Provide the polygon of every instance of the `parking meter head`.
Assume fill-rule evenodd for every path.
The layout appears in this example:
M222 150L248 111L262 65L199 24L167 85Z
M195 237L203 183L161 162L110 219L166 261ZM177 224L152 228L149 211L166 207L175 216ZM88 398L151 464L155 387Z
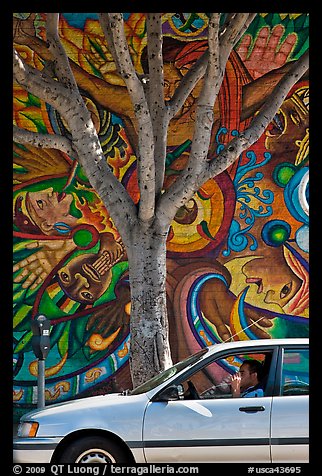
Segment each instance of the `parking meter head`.
M35 355L38 359L44 360L47 356L49 352L50 348L50 321L43 315L38 315L31 323L31 327L33 335L31 342L33 351Z

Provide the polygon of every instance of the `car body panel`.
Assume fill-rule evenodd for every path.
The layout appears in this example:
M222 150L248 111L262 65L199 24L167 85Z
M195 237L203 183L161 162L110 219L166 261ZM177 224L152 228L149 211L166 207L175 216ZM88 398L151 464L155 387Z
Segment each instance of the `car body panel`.
M144 423L143 438L145 442L145 453L147 462L167 462L171 461L190 462L226 462L245 461L270 462L270 451L269 438L271 397L256 398L256 406L261 410L248 412L244 409L254 407L254 399L237 398L215 400L214 399L160 402L150 402L147 407ZM170 451L164 452L165 443Z
M13 446L13 458L15 463L46 463L50 462L55 449L62 438L55 438L15 438Z
M165 381L160 378L154 386L137 395L113 394L85 398L48 406L44 409L31 412L22 416L21 421L36 421L40 424L37 436L33 438L14 438L14 461L24 463L51 463L56 446L64 444L65 438L83 431L92 432L105 432L106 436L114 435L128 447L136 463L153 462L269 462L308 462L308 397L278 396L278 383L281 375L276 370L280 363L278 356L285 346L308 346L309 339L297 338L295 339L268 339L222 343L209 347L209 351L199 358L200 360L176 372L167 374L169 378ZM229 398L194 400L157 401L159 393L170 385L175 384L212 359L236 352L255 352L267 349L273 351L274 358L269 377L273 396L258 398ZM249 412L240 410L248 406L262 407L261 409Z
M29 442L30 448L33 452L36 444L40 443L43 448L38 456L44 462L50 462L57 444L67 435L84 430L102 430L115 435L124 441L136 453L136 458L140 458L144 462L143 454L142 433L143 415L148 399L146 395L129 396L117 394L110 394L106 395L85 398L49 406L44 409L32 411L24 416L22 420L39 422L39 429L36 438L14 438L14 460L21 463L23 457L30 457L20 448L25 448ZM49 460L44 461L47 456ZM24 454L22 457L21 450Z
M284 396L274 397L274 401L272 407L272 418L271 436L272 440L271 444L272 462L277 463L287 462L291 461L295 463L307 462L309 458L309 395L301 396ZM290 407L292 410L290 413Z

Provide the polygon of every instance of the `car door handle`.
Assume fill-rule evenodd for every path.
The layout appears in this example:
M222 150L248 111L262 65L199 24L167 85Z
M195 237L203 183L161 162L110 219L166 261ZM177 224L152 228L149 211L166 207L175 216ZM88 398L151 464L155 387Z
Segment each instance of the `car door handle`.
M239 410L247 413L251 413L255 412L264 411L265 409L265 407L263 406L247 406L243 407L240 407Z

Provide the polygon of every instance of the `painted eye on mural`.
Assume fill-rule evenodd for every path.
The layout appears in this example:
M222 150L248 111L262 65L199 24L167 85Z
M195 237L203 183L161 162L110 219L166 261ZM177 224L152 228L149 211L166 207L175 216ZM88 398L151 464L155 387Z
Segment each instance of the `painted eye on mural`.
M63 282L68 283L69 281L69 275L67 273L63 272L60 273L60 278Z
M39 199L40 200L36 200L36 203L39 209L43 210L45 202L43 200Z
M280 298L283 299L291 292L292 288L292 282L287 283L289 284L284 285L280 293Z
M87 300L93 300L93 295L91 293L87 292L83 292L81 293L83 298Z

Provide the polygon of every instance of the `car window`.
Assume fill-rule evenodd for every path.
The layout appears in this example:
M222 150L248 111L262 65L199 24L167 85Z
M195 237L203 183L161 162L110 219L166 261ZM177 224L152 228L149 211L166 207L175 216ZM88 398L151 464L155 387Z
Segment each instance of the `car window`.
M284 349L283 355L281 387L281 395L287 396L294 395L309 395L309 349L291 350Z
M239 371L240 367L244 361L251 359L259 360L263 366L263 374L261 377L264 383L264 388L269 370L271 357L270 353L259 353L253 354L249 353L247 354L233 354L224 358L218 359L206 365L197 372L179 383L183 386L181 393L183 399L207 399L232 398L230 383L232 375Z

